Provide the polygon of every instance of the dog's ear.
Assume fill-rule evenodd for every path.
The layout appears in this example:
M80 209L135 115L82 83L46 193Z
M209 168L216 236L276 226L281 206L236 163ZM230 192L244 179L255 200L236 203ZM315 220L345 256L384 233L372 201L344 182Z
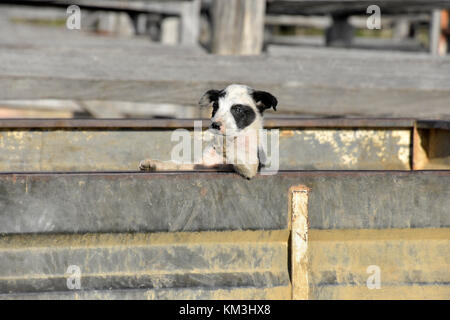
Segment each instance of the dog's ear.
M276 112L276 107L278 103L277 99L271 94L267 92L263 91L253 91L252 95L257 107L262 114L266 109L268 109L273 108Z
M202 107L207 107L212 103L217 102L222 93L222 90L214 90L214 89L206 92L201 98L199 102L199 105Z

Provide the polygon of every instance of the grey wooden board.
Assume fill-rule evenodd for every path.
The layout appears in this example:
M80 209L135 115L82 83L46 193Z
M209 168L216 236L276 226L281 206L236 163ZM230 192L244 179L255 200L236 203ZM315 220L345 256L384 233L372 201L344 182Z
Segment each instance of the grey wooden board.
M149 289L172 288L226 288L253 287L266 288L289 285L287 247L288 231L273 231L271 232L250 232L187 234L133 234L54 235L6 236L0 237L0 293L9 293L47 291L69 291L66 280L74 271L67 271L70 266L77 266L80 271L81 282L79 290L100 290L145 288Z
M151 12L162 13L175 14L180 12L180 3L185 2L192 2L192 0L21 0L21 3L32 6L43 6L66 7L72 5L77 5L83 8L86 8L94 10L108 10L131 11ZM4 3L11 4L15 4L16 1L3 1Z
M200 0L162 1L106 1L102 0L92 1L91 0L85 1L82 0L78 1L23 1L22 4L29 4L24 8L29 8L34 4L43 6L38 9L34 8L35 11L39 10L46 11L61 9L63 20L67 15L65 11L68 6L73 5L80 5L83 13L86 9L92 11L104 10L140 12L144 14L157 14L160 16L180 16L181 20L180 35L181 44L193 46L198 44L200 8ZM5 11L0 14L0 16L14 18L20 17L20 9L11 9L11 6L7 6ZM82 21L82 30L89 29L89 26L86 29L85 24L89 24L88 19ZM24 9L24 17L30 17L30 13ZM6 25L4 20L0 25ZM57 8L48 8L48 6L53 6Z
M148 55L139 50L122 51L93 48L89 50L75 48L43 48L30 50L0 49L0 99L60 99L105 100L161 102L194 105L205 91L212 88L222 88L231 83L245 83L257 89L267 90L279 98L279 111L319 115L403 116L434 118L450 118L450 59L442 59L410 54L399 55L381 54L376 57L371 53L344 51L337 55L325 50L307 51L294 57L227 57L186 54L183 58L164 55Z
M174 130L55 130L48 131L30 130L0 130L0 172L72 171L121 171L137 170L139 162L144 159L171 160L172 150L182 142L178 139L171 141ZM411 146L410 129L349 129L281 129L279 137L279 168L283 170L381 170L410 169ZM268 133L267 157L275 157L272 147L271 133ZM190 146L201 139L201 135L191 133ZM206 134L203 144L205 149L208 143ZM191 150L191 161L195 160Z
M450 227L450 175L450 171L410 172L336 172L332 171L312 172L280 172L276 175L260 176L248 181L232 173L181 173L65 174L0 174L0 233L55 233L187 231L285 229L288 225L288 191L291 186L302 184L312 188L309 204L309 220L311 229L357 229Z
M413 13L428 12L434 8L450 8L450 1L446 0L383 0L379 1L367 0L348 0L344 1L334 0L268 0L267 7L267 12L271 14L297 14L310 15L339 13L354 14L365 14L368 6L373 5L378 5L383 13L391 14L406 13Z

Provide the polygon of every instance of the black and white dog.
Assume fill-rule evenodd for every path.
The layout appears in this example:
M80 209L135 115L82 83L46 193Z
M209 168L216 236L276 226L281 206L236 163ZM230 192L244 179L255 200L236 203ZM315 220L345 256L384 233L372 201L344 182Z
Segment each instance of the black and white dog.
M139 166L140 170L151 171L191 170L205 168L227 169L231 168L247 179L254 177L263 163L264 154L260 145L260 133L263 128L263 111L272 108L276 111L277 99L271 94L264 91L257 91L245 85L232 84L222 90L208 90L199 101L201 107L212 107L212 123L209 130L215 134L216 138L212 144L205 150L199 163L180 164L172 161L163 162L163 161L149 159L141 161Z

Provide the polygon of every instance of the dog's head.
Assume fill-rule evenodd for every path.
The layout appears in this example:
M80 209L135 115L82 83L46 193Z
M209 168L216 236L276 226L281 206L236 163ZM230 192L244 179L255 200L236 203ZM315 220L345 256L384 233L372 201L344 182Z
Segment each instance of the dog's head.
M268 109L272 108L276 111L277 99L271 94L264 91L257 91L247 86L243 85L232 84L222 90L210 90L205 93L200 100L199 104L204 107L210 106L213 108L211 121L212 121L211 129L216 130L222 134L227 135L231 133L238 133L251 127L258 129L261 127L263 112Z

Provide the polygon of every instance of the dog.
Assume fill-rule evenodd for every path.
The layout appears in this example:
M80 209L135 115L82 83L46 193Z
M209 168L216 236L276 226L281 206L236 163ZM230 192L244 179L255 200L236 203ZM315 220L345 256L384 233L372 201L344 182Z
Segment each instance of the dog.
M273 95L267 92L255 90L245 85L232 84L221 90L208 90L201 98L198 104L202 107L212 107L211 124L209 130L215 137L213 142L206 148L199 163L178 163L171 161L163 161L148 159L140 162L139 169L143 171L188 171L198 169L216 169L233 170L247 179L253 178L264 164L265 160L264 150L260 145L260 133L263 128L263 115L265 110L273 108L276 112L278 101Z

